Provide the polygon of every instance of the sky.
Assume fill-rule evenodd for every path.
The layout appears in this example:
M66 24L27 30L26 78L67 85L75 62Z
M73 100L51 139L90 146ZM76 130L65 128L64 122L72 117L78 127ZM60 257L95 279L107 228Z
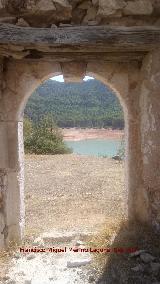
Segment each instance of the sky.
M50 79L53 80L60 82L64 82L63 75L57 75L59 76L55 76ZM95 79L94 78L89 76L84 76L86 77L82 80L86 81L91 79Z

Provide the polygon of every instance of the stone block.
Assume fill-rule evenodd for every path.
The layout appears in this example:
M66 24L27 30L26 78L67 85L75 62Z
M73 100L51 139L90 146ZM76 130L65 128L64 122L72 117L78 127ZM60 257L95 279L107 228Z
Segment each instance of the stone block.
M100 0L99 3L99 5L98 16L105 17L111 16L115 14L118 11L116 10L122 9L124 8L126 4L125 1L121 0Z
M65 82L81 82L85 76L86 68L86 63L80 62L70 62L66 63L62 63L61 65L64 78Z
M18 20L16 24L18 26L25 27L29 27L29 24L22 18L18 19Z
M152 4L150 0L138 0L134 1L129 1L124 9L124 11L123 11L125 15L148 15L152 14L153 10L153 8Z
M50 11L54 10L55 12L56 8L55 5L54 5L52 0L41 0L37 3L36 8L37 10L43 12Z
M87 12L87 13L83 20L83 23L88 23L88 21L90 21L95 20L97 12L97 9L94 7L92 7L88 9Z

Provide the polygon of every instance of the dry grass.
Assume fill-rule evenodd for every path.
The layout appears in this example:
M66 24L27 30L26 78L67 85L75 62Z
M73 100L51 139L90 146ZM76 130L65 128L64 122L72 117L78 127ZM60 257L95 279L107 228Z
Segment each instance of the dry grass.
M37 235L43 232L52 230L69 231L97 231L101 229L105 223L107 218L119 219L126 214L127 193L124 188L124 174L123 165L118 162L105 158L90 157L71 154L72 155L42 156L26 156L25 178L26 216L26 236Z

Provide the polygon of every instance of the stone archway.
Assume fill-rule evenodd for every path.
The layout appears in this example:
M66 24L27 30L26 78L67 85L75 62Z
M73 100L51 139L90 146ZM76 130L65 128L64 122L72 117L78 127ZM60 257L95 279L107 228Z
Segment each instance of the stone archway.
M10 240L20 241L23 237L24 219L23 152L23 110L28 98L36 87L45 79L63 73L65 79L67 73L67 80L74 79L75 80L84 78L84 74L91 75L108 85L117 93L124 108L126 124L127 150L126 175L126 181L128 193L128 214L130 220L136 220L154 225L159 229L159 215L160 209L157 200L159 200L159 194L158 187L159 183L157 172L159 165L157 150L159 146L159 137L157 133L159 122L159 117L158 113L159 107L158 99L159 75L159 70L157 65L160 59L159 52L154 52L146 56L142 65L136 62L132 62L120 63L116 62L110 63L102 61L89 63L83 62L58 63L49 61L15 60L5 62L5 67L1 73L3 83L1 101L0 142L1 194L0 231L0 247L7 245ZM153 170L149 170L153 165Z
M4 90L5 96L3 101L5 110L3 125L3 129L5 136L5 145L7 142L8 149L2 149L4 154L6 150L6 155L4 155L3 165L5 173L5 178L7 182L7 189L4 198L6 205L2 216L3 220L3 225L6 229L6 234L1 235L5 238L1 241L3 244L3 240L6 244L11 240L15 240L19 241L23 237L24 220L25 216L24 207L24 193L23 152L23 111L26 103L29 97L36 88L46 79L59 74L63 73L65 79L65 74L67 74L67 80L75 80L74 76L75 71L77 75L76 80L83 79L85 73L94 73L94 76L110 86L114 86L116 91L120 94L124 94L119 98L124 102L124 106L128 95L128 73L123 71L123 66L115 64L108 65L104 64L80 64L77 62L71 63L68 65L56 63L40 62L35 64L32 62L28 63L24 62L14 61L8 63L5 73L5 80L6 86ZM122 76L118 82L118 76ZM92 70L98 70L95 72Z

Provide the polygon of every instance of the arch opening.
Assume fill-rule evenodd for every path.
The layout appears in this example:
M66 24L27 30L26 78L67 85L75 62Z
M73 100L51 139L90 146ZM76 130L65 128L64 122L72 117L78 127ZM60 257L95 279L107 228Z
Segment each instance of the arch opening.
M67 175L71 176L73 174L73 182L69 181L70 184L73 190L73 187L76 191L76 187L77 187L79 188L79 184L76 184L76 177L73 173L74 171L74 170L78 172L78 169L75 169L73 167L70 173L65 169L67 163L69 164L69 168L72 167L72 164L75 164L77 160L76 160L78 156L72 156L72 157L71 161L68 154L68 158L66 155L66 162L64 161L62 156L61 155L62 168L62 181L65 177L63 175ZM89 125L90 131L89 129L90 140L89 138L89 143L90 143L92 139L97 139L99 134L100 139L105 143L107 138L108 132L107 132L107 128L109 128L109 126L102 124L99 128L101 128L102 129L97 129L98 127L95 125ZM82 140L84 139L87 140L87 136L85 136L85 132L84 128L86 128L80 124L81 125L75 125L69 124L71 125L67 125L67 128L73 128L70 136L74 135L73 134L73 129L74 127L75 135L77 135L76 131L78 132L78 136L80 132L81 132L81 136L83 132L84 137ZM102 213L97 214L98 217L97 217L96 225L94 226L98 226L103 223L103 222L99 220L102 218L104 222L104 215L102 212L104 211L104 203L101 209L99 206L99 209L99 210ZM54 80L58 81L58 85L59 83L64 81L62 75L58 75L49 79L55 79L53 80L45 81L45 83L41 85L42 87L50 81L50 83L54 82ZM101 88L105 88L103 90L106 88L104 84L100 83L100 81L95 79L93 76L88 76L85 78L85 82L93 81L91 82L97 81L98 86L102 85L101 86ZM95 159L94 162L95 164L96 159L101 156L101 162L102 164L98 166L100 167L104 167L102 165L106 163L107 163L107 158L105 161L105 157L107 156L105 153L100 155L97 152L97 158L93 158ZM80 206L81 207L87 212L92 211L91 208L91 204L87 209L87 204L85 200L85 197L84 200L80 201L82 202ZM110 161L111 165L108 164L108 167L107 166L106 164L106 168L107 168L111 167L114 172L114 165L121 165L119 164L113 160ZM58 171L61 172L61 168L57 166L57 168L55 171L54 179L56 180L56 175L60 175L56 172ZM66 128L66 124L60 124L58 120L58 126L62 128L65 128ZM82 173L82 163L83 157L82 155L80 158L80 165L79 165L81 168ZM110 144L114 143L114 136L112 138L110 137L109 136ZM86 197L88 196L89 198L92 194L92 192L86 192L86 193ZM66 219L64 216L65 215L63 211L63 220L65 219L66 220L66 224L68 224L68 216ZM90 172L91 171L91 167L92 161L90 162L84 161L87 163L89 163L88 166L90 168ZM96 219L96 218L88 217L86 218L91 220L90 223L90 227L92 222L93 222L92 219ZM50 179L52 176L53 178L53 173L50 169L50 178L48 175L48 179ZM76 214L72 212L72 216L74 216L74 222L72 223L76 223L76 222L75 218ZM97 136L91 139L91 137L94 133L95 136L95 132L97 132ZM39 183L38 173L39 169L36 173L36 175L38 183ZM92 205L98 212L98 209L97 207L93 206L94 202L92 199ZM119 168L119 173L121 172L122 175L123 169L123 165L120 170ZM67 130L65 133L65 129L63 129L63 132L64 136L66 132L68 136L68 132ZM72 83L67 83L66 84L67 85L71 88ZM83 218L80 218L81 221L85 217L81 210L81 214L83 215ZM51 106L52 104L53 106L54 100L48 104ZM52 225L50 225L50 229L52 227L56 227L56 224ZM67 90L65 95L66 97L66 105L67 103ZM44 159L44 161L42 162L42 166L43 168L43 163L46 163L46 159ZM86 188L86 191L88 190L87 189L85 185L83 183L82 187ZM75 91L76 89L76 83L73 83L74 85ZM110 88L107 89L109 93L107 94L111 93ZM111 129L110 129L109 129L110 133L109 135L112 135L112 133ZM30 197L29 197L27 206L30 206L29 203L29 201ZM79 181L84 179L79 177L78 176ZM88 179L88 183L85 179L85 183L89 184L89 180ZM60 162L58 159L55 163L55 164ZM58 97L57 98L54 94L54 96L55 101ZM51 167L53 167L54 164L52 160L51 163L53 163ZM119 181L120 181L122 177L119 176ZM58 225L59 230L61 228L61 224L60 226ZM106 136L102 137L105 133L106 131ZM61 208L63 207L63 204L60 204ZM42 172L43 171L41 167L40 172ZM95 182L96 176L95 174L94 182ZM38 184L34 187L38 188ZM86 206L83 206L83 202L84 201L85 205ZM92 187L94 187L94 185L92 182ZM30 207L29 211L31 212L31 207ZM85 155L85 156L88 154L81 153ZM96 168L95 168L93 172L96 171ZM73 227L69 229L71 229L73 230L74 225ZM55 88L57 88L53 86L53 90ZM47 159L49 159L49 156L47 156ZM105 176L105 174L103 171L103 175ZM58 181L60 185L60 180L58 180ZM62 94L59 94L59 98L61 95ZM94 86L92 91L93 91L95 86ZM45 100L45 95L43 97ZM116 140L119 134L118 135L115 133L117 135ZM41 162L41 157L40 159L40 164ZM32 171L34 169L31 169L31 173ZM63 192L63 193L65 196L65 192ZM43 215L45 216L46 214L44 213ZM51 219L53 220L53 215ZM100 103L103 105L103 102ZM72 192L71 196L72 194L73 196L73 191ZM71 205L73 211L74 204L73 208ZM42 91L46 91L44 90L42 89ZM66 119L65 120L64 118L65 122L66 123ZM111 124L110 127L111 128L112 126ZM92 132L91 130L93 130L93 134ZM109 156L113 156L113 154ZM29 180L30 180L29 176L28 179ZM68 204L67 202L67 206L68 208ZM60 219L60 215L58 215L59 217ZM122 127L119 128L123 128L123 125ZM88 174L90 175L91 172ZM92 178L90 177L92 179L93 179L93 175ZM67 193L69 190L68 188ZM83 194L85 195L84 191ZM31 229L30 227L29 232ZM94 78L93 79L93 80L90 79ZM42 93L39 94L42 95ZM35 111L32 112L35 113ZM69 129L68 129L69 131L71 130ZM69 142L68 145L70 145ZM46 166L45 166L45 167L49 168ZM28 185L27 185L28 187L30 186ZM29 193L28 193L29 195L31 194ZM36 197L37 196L33 197L36 198ZM42 206L39 207L42 208ZM77 229L80 230L80 229L81 228ZM65 86L65 83L63 83L64 84ZM102 99L103 95L101 98ZM65 184L64 187L65 189ZM63 200L64 196L62 199ZM69 203L69 198L68 201ZM90 211L89 209L90 206ZM96 217L96 215L94 216L95 217ZM28 219L29 221L29 216ZM76 218L78 219L77 216ZM79 84L81 84L80 82ZM80 130L81 127L81 131ZM83 131L82 129L83 127ZM113 136L114 134L113 132ZM87 159L89 159L88 157ZM67 173L65 172L67 171ZM90 212L89 215L90 216ZM32 223L34 223L33 221ZM99 221L99 225L98 224ZM45 230L47 230L46 228ZM55 85L56 87L56 84ZM64 88L65 90L65 87ZM103 91L102 92L103 94ZM36 106L37 108L37 105ZM99 131L100 130L102 131ZM114 132L114 129L113 131ZM107 146L106 147L107 149ZM90 154L89 155L90 157ZM30 161L31 163L31 160ZM95 165L96 167L96 164ZM105 172L105 169L104 170ZM35 180L34 181L35 183ZM54 182L53 183L54 185ZM100 191L101 193L101 190ZM95 197L94 198L95 200ZM75 203L75 200L74 201ZM76 206L77 208L77 205ZM126 208L125 209L126 211ZM36 224L36 221L35 222Z

